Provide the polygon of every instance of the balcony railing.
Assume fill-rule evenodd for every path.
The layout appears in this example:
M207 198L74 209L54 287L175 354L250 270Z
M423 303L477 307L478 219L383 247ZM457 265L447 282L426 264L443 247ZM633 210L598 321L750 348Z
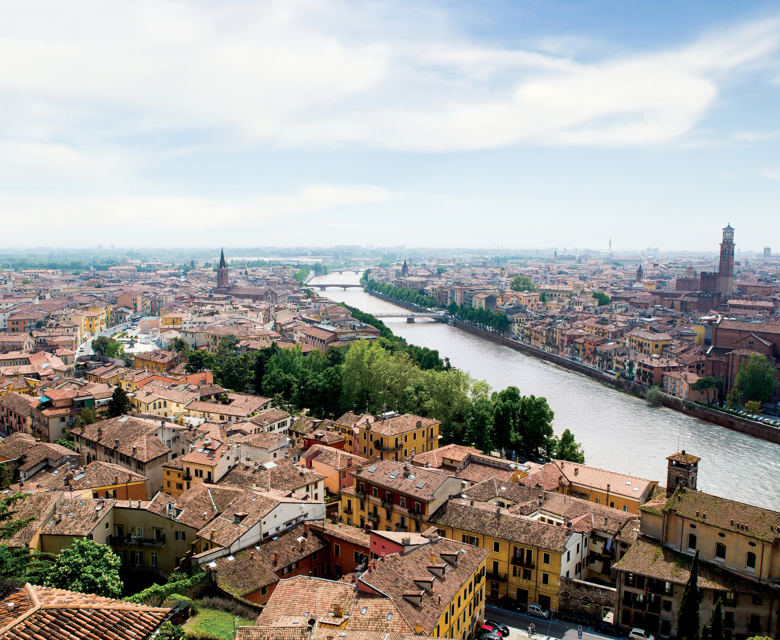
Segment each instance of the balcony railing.
M355 492L355 496L361 499L365 499L366 497L366 492L363 490L355 489L354 494Z
M507 582L507 575L498 573L489 572L485 574L487 580L502 582Z
M423 519L425 514L421 512L413 511L409 511L408 514L409 517L416 520L421 520Z
M511 564L514 565L532 569L536 568L534 562L526 562L524 558L518 555L511 558Z
M367 515L367 519L372 522L377 523L379 522L379 514L370 513Z
M382 507L388 510L392 510L393 508L393 503L392 501L382 500Z
M403 444L399 444L397 445L381 445L378 447L379 451L384 452L390 453L397 452L403 449Z
M342 509L342 513L350 515L353 514L353 509L351 506L347 506Z
M130 535L122 536L109 535L109 545L136 545L143 546L164 547L166 542L165 534L161 534L157 537L151 538L147 538Z
M407 532L407 526L397 523L395 526L395 531L398 532Z

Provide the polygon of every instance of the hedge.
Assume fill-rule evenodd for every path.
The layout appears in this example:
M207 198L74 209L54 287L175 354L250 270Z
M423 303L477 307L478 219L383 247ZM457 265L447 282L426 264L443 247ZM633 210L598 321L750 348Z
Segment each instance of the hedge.
M156 584L138 593L123 599L124 601L137 604L162 603L170 596L174 594L183 595L203 582L206 577L206 573L200 573L185 580L181 580L164 584Z

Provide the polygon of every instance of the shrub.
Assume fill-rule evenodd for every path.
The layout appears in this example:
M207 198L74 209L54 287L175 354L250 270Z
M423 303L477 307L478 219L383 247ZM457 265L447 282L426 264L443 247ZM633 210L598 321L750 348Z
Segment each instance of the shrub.
M144 604L156 606L163 602L170 596L174 594L194 593L206 577L206 573L201 573L184 580L180 580L163 584L156 584L138 593L123 599L124 601L139 604Z
M648 404L653 407L660 407L662 403L662 395L660 390L659 385L653 385L647 392L645 398Z

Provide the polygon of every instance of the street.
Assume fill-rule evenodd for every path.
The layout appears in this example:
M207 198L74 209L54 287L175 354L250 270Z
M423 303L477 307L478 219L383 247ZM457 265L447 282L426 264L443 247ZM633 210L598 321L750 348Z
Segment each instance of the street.
M535 632L532 637L535 640L542 640L546 637L555 638L562 638L566 640L579 640L577 624L561 621L554 618L550 620L545 620L522 614L515 613L494 607L486 606L485 618L495 620L510 627L510 637L506 640L525 640L529 637L528 630L530 624L534 624ZM582 640L603 640L611 637L592 632L588 626L582 626Z

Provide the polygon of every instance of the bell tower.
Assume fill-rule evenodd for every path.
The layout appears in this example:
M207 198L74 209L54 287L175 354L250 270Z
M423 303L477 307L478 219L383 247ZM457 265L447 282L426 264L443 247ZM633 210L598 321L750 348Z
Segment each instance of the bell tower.
M723 236L720 248L720 252L719 267L717 279L717 293L723 294L727 296L731 294L734 282L734 252L735 248L734 239L734 230L729 224L723 231Z
M217 269L217 289L219 290L226 291L229 287L229 269L224 254L224 249L222 249L219 266Z

